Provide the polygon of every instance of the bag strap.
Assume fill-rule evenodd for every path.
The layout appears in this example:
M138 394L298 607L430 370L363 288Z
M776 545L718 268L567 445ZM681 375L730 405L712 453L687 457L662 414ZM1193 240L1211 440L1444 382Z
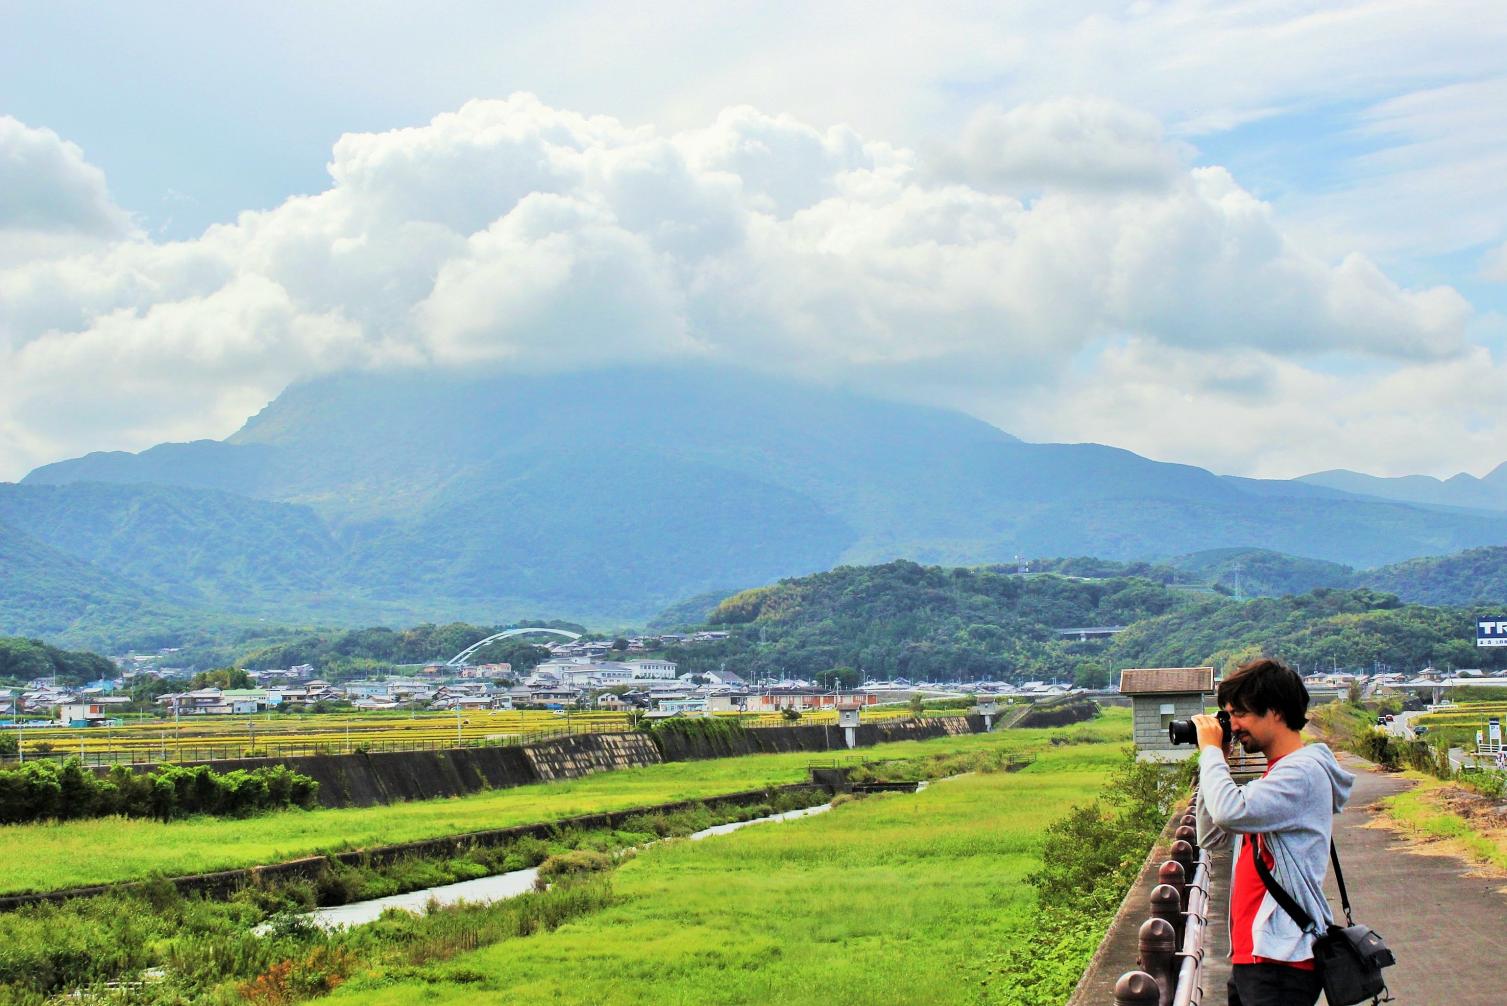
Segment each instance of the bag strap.
M1337 851L1334 841L1331 839L1330 847L1331 859L1334 868L1336 881L1341 898L1342 907L1348 925L1354 925L1351 907L1349 900Z
M1317 929L1311 916L1303 910L1281 885L1277 883L1257 851L1262 835L1250 835L1248 843L1256 870L1266 888L1278 903L1299 925L1305 931L1318 936ZM1335 843L1331 837L1330 850L1331 858L1347 924L1354 925L1352 912Z

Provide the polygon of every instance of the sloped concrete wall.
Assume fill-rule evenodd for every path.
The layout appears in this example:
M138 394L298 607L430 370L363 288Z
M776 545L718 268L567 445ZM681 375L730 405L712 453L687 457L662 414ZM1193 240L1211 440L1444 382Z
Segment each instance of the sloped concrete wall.
M697 760L760 753L800 751L821 752L847 749L843 728L829 725L797 726L751 728L710 735L686 734L665 731L657 737L666 761ZM855 742L858 747L908 740L919 740L984 732L985 726L982 716L960 716L863 724L856 729Z
M724 736L664 734L659 740L664 752L646 733L575 735L523 746L470 748L417 752L365 753L205 762L219 773L280 763L319 782L319 805L326 807L366 806L452 796L547 781L579 778L593 773L674 761L802 751L817 753L846 748L843 730L834 725L793 726L731 730ZM865 724L856 729L857 746L984 732L983 717L973 716Z
M621 734L591 734L566 737L520 748L536 778L540 780L574 779L597 772L614 770L659 763L662 759L659 750L648 736L640 733Z

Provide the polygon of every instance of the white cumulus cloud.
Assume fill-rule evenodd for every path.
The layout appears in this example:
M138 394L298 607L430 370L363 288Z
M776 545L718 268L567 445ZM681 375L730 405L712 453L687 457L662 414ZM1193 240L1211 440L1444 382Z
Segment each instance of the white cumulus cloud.
M30 127L12 117L0 115L0 266L21 260L23 256L53 255L77 249L93 240L123 238L132 232L130 217L111 200L103 171L86 161L82 149L48 129Z
M333 148L329 187L176 243L151 242L106 213L92 224L114 239L78 252L0 264L0 474L14 477L32 465L92 449L142 448L161 439L224 435L292 379L347 367L486 364L537 369L690 357L827 378L947 404L963 396L1023 400L1045 386L1069 388L1086 355L1129 339L1144 359L1256 354L1300 375L1311 358L1337 353L1389 367L1431 367L1466 355L1469 307L1453 289L1404 290L1362 255L1323 259L1288 236L1271 210L1219 167L1189 170L1150 117L1101 101L1058 102L989 114L964 133L954 171L940 174L910 150L835 128L734 106L701 127L666 132L556 108L521 93L502 100L476 100L419 127L343 137ZM15 212L3 236L24 246L46 202ZM67 388L90 388L85 407L71 403ZM27 144L42 131L18 127Z

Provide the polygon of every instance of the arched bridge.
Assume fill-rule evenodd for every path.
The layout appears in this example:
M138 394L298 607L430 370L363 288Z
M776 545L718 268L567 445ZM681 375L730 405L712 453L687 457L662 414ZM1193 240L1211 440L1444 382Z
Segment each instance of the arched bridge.
M487 645L509 637L528 634L545 633L562 637L572 641L581 638L580 634L560 629L541 627L526 627L511 629L491 635L469 646L446 662L447 667L464 667L471 656Z

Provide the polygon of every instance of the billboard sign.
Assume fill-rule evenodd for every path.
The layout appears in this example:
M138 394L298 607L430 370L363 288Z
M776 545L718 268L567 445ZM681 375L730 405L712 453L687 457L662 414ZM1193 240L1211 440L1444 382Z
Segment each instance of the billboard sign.
M1507 646L1507 615L1490 618L1481 618L1477 620L1476 631L1476 643L1477 647L1498 646Z

